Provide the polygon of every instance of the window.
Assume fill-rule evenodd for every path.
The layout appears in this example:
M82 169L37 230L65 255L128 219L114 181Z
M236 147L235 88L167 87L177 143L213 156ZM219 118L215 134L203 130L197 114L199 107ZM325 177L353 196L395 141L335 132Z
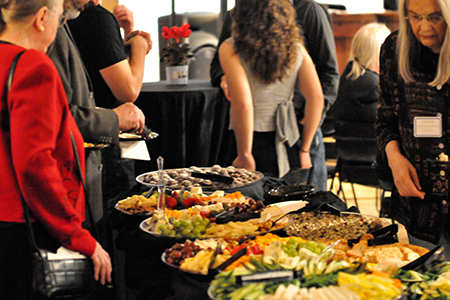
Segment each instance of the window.
M151 51L147 56L144 77L144 82L152 82L160 80L159 73L159 43L158 20L160 16L170 15L172 6L170 1L166 0L162 1L134 0L120 0L119 3L124 5L132 11L134 16L136 30L142 30L147 32L152 36L153 46ZM198 1L186 0L175 0L175 9L176 13L193 12L209 12L220 13L220 0L202 0ZM228 0L228 10L234 6L235 0Z

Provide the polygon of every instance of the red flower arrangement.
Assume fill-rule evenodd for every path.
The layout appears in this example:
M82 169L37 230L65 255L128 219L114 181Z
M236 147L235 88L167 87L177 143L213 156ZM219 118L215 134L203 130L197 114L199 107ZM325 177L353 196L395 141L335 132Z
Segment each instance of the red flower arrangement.
M167 47L163 48L161 54L161 61L163 62L168 66L179 66L187 64L187 59L194 56L190 51L189 44L179 41L182 39L188 38L192 32L190 28L190 24L186 23L188 24L183 24L179 27L174 26L169 29L166 25L162 29L162 37L167 40Z

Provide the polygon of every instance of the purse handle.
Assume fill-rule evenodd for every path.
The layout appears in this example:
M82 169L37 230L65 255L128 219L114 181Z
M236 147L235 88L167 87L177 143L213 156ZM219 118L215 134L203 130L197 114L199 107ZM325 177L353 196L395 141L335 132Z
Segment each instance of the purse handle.
M28 205L26 203L22 193L21 194L21 200L24 211L24 215L27 227L27 229L30 245L35 249L37 249L34 233L31 222L31 216ZM4 98L9 112L9 108L7 99L11 88L15 71L18 61L21 56L25 51L22 51L17 54L12 63L10 68L6 82ZM85 182L82 175L81 166L78 153L76 146L75 140L72 131L71 136L74 153L77 163L79 176L83 186L83 190L86 191ZM91 224L92 231L91 233L94 238L98 241L98 234L90 204L86 197L86 208L88 213L88 217Z

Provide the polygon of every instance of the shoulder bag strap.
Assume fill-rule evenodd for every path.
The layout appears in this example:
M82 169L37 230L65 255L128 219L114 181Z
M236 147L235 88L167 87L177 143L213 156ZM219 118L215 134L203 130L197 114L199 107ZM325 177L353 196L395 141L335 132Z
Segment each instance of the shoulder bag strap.
M21 56L25 51L20 51L13 60L8 75L5 85L5 91L4 96L6 108L9 112L8 96L11 88L16 67L19 59ZM35 241L33 229L31 223L31 219L29 210L27 205L24 199L22 193L21 196L21 200L24 211L25 221L26 221L29 241L31 246L36 249L36 243Z

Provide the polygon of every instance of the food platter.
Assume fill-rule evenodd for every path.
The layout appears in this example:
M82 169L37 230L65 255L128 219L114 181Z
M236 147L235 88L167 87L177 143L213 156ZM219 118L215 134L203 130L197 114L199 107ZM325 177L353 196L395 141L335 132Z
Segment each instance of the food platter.
M216 238L226 237L235 238L245 238L252 237L269 233L277 232L286 228L290 223L292 219L288 216L284 216L283 218L277 221L277 225L273 228L259 229L255 231L251 232L250 231L241 233L231 234L227 231L223 231L223 235L220 231L217 231L217 234L208 234L203 236L195 237L197 240ZM187 237L166 235L161 233L156 232L154 224L156 219L153 217L149 217L141 222L139 228L143 231L155 237L160 238L172 240L175 242L182 242L189 238ZM244 227L249 226L243 221L240 226ZM220 224L225 226L228 224ZM235 223L234 221L229 223Z
M145 126L142 132L123 132L119 133L119 140L122 141L137 141L153 139L158 137L159 135L158 133L154 132L146 126Z
M243 195L239 192L231 193L224 193L223 191L209 192L204 192L198 188L193 188L189 191L187 190L172 190L166 189L166 201L171 201L167 208L169 213L174 211L183 212L190 208L196 211L201 211L205 214L215 210L218 214L222 211L239 203L241 205L248 205L248 210L252 207L251 203L254 203L254 209L256 209L256 202L252 199ZM156 209L159 194L155 188L151 188L150 190L141 194L135 194L118 201L115 206L115 209L128 215L151 216ZM260 200L260 207L263 208L264 206Z
M232 167L221 167L217 165L211 167L196 167L172 169L163 170L166 184L166 187L173 189L188 189L196 186L200 187L204 190L209 191L221 189L224 190L246 187L256 183L265 176L260 172L254 171L249 171L245 169L241 169ZM158 171L153 171L151 172L144 173L136 177L136 181L141 184L150 187L157 186L158 182ZM233 178L233 182L229 183L200 178L192 176L192 172L195 172L203 174L220 175Z
M346 212L342 212L338 215L328 212L303 212L299 214L291 214L292 222L285 230L288 235L292 236L296 236L308 239L319 240L348 239L355 239L362 235L381 228L389 224L387 219L380 218L373 216L356 213Z
M122 141L136 141L145 140L143 139L145 138L140 135L132 133L120 133L119 136L119 140Z
M161 256L161 259L163 263L173 268L181 271L187 273L196 275L200 275L204 276L205 275L200 272L198 272L191 270L184 270L180 269L180 267L173 264L170 264L166 259L166 255L164 252Z
M125 214L133 216L148 217L152 216L153 214L153 212L143 211L135 211L124 209L119 206L119 203L115 203L117 204L113 207L117 210Z
M92 143L86 143L85 141L84 146L84 148L87 149L104 149L104 148L109 146L109 144Z

